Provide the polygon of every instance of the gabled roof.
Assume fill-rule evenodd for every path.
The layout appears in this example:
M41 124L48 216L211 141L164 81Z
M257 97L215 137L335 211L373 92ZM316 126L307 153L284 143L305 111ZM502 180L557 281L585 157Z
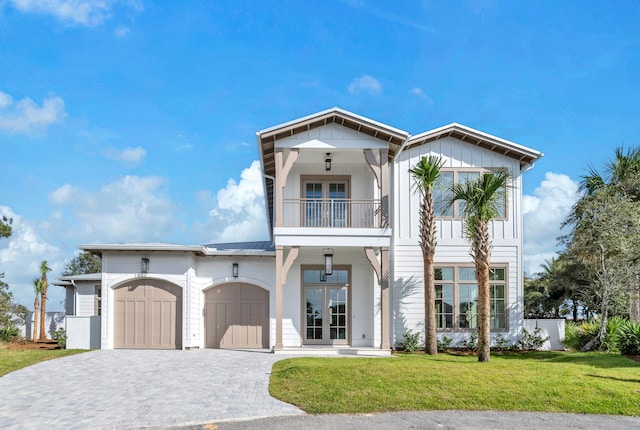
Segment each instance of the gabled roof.
M404 131L339 108L334 106L333 108L271 127L260 131L256 133L259 147L263 171L267 178L275 176L275 144L279 140L329 124L334 123L375 138L388 143L389 147L389 159L392 160L410 135L408 132ZM267 205L269 228L273 228L273 191L274 185L273 180L265 181L265 194Z
M469 143L501 154L514 159L519 160L521 169L528 165L532 164L544 154L541 152L515 143L477 130L457 123L453 123L410 137L403 150L418 146L446 137L452 137Z

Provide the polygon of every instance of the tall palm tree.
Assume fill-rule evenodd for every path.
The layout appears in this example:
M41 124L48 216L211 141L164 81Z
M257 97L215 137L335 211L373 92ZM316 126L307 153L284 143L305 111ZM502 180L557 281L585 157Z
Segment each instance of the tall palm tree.
M33 343L38 341L37 335L38 331L39 305L39 297L42 292L42 280L39 278L37 278L33 281L34 285L35 294L34 307L33 330L32 339Z
M47 265L47 261L43 260L40 267L42 287L41 294L40 319L40 325L39 340L44 341L46 340L45 322L46 310L46 298L48 285L47 276L47 272L52 271Z
M433 190L444 162L439 156L428 156L420 159L409 171L421 196L419 242L423 256L424 284L425 314L425 350L427 354L436 355L438 351L437 346L435 309L435 289L434 266L434 256L437 243L436 238L435 212L433 194Z
M452 196L449 204L453 205L457 200L462 202L461 209L464 220L464 228L465 236L471 241L471 254L475 264L475 272L478 285L478 362L488 362L490 358L490 285L489 281L490 269L490 259L492 246L489 234L489 222L501 213L501 207L504 203L504 193L511 175L508 171L502 170L497 171L484 173L478 179L456 184L452 187Z

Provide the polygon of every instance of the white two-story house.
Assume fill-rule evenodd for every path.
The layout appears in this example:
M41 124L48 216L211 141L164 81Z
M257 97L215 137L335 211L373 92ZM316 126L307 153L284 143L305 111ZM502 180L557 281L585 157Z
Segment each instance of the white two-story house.
M418 243L419 199L408 170L424 155L440 155L445 160L436 194L438 213L436 263L436 304L438 331L460 343L476 329L477 286L467 240L462 235L462 220L457 206L446 208L450 184L476 177L491 168L506 168L513 172L512 184L507 191L502 215L490 223L493 243L491 293L492 331L514 341L521 335L523 324L523 300L522 175L542 154L537 151L456 123L415 135L341 109L335 108L259 131L257 137L264 180L265 200L271 241L192 246L163 244L97 244L79 246L102 257L101 291L101 348L256 348L292 352L311 348L340 351L390 351L408 330L423 330L424 308L422 255Z

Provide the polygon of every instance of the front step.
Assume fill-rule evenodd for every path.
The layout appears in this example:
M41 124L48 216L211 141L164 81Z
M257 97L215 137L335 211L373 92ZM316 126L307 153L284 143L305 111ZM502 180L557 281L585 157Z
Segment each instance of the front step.
M308 346L310 345L302 347L285 347L282 349L274 350L275 354L308 356L351 356L374 357L391 357L391 350L384 350L372 347L338 347L316 346Z

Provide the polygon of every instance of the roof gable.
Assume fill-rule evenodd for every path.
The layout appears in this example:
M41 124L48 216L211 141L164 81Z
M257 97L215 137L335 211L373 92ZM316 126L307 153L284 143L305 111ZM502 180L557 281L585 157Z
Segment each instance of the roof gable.
M521 169L528 165L532 164L543 155L541 152L463 125L457 123L454 123L410 137L403 149L408 149L438 140L447 137L451 137L501 154L519 161Z

